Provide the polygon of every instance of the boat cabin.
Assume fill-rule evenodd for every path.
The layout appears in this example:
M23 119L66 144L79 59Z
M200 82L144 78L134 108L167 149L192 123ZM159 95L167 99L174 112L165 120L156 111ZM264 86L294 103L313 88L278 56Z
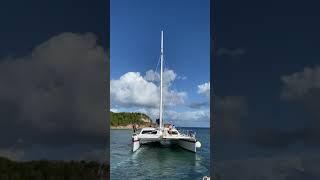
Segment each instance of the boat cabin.
M180 135L178 131L178 130L171 128L165 128L165 134L168 135Z
M143 128L140 132L140 134L157 134L158 133L157 129L153 128Z

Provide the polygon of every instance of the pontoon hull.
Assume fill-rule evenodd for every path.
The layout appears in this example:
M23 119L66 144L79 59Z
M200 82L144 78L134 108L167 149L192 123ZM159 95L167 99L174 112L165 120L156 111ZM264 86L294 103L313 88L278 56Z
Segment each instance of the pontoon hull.
M158 143L162 145L163 146L170 146L173 144L177 144L182 148L188 150L192 152L196 152L196 149L201 147L201 142L197 141L195 137L191 135L181 134L175 129L171 129L165 128L162 130L157 129L153 128L143 128L139 134L134 134L132 137L133 148L133 152L140 148L141 145L145 144L154 143Z
M140 140L137 136L133 136L132 139L133 148L132 151L134 152L140 148Z
M196 146L197 148L196 143L196 141L191 140L187 139L180 139L177 141L179 146L183 148L192 152L196 152Z

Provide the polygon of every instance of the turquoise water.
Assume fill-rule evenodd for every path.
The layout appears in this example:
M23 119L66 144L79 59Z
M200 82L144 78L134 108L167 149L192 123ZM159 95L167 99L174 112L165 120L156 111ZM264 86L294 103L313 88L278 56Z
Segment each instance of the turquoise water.
M190 152L179 147L175 147L147 146L141 146L140 149L133 153L131 150L132 147L131 142L131 138L132 130L111 130L110 163L111 163L110 172L112 180L121 179L131 179L135 180L148 179L176 179L193 180L202 179L202 176L209 175L210 157L210 130L207 128L187 128L196 132L197 139L202 143L202 147L195 153Z

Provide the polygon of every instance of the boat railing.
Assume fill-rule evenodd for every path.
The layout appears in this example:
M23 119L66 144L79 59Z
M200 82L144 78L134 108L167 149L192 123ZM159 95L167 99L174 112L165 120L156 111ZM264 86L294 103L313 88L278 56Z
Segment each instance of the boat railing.
M133 131L133 135L137 135L140 134L140 133L142 129L137 129L134 131L133 129L132 133Z
M195 137L196 134L197 133L191 130L185 129L178 129L177 127L177 130L181 133L179 134L185 135L191 137Z

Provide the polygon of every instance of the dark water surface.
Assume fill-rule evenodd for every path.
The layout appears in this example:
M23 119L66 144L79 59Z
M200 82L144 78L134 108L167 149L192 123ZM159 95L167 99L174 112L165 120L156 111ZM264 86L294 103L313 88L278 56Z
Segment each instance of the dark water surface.
M146 146L148 145L141 146L139 150L133 153L131 150L132 149L131 140L132 130L111 130L111 136L110 157L111 165L110 169L111 179L115 180L118 179L132 179L136 180L145 179L178 179L193 180L202 179L202 176L209 175L210 169L210 130L207 128L187 128L196 132L196 136L203 146L195 153L190 152L179 147L172 147Z

